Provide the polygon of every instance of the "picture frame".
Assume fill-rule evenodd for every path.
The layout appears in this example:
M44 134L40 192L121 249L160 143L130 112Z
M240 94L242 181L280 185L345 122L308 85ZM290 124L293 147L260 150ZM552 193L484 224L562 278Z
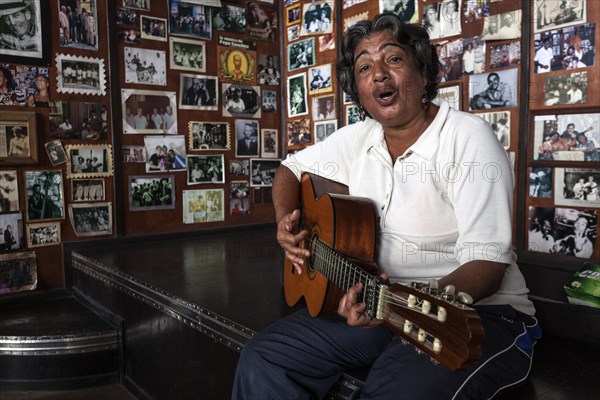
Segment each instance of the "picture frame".
M359 108L356 104L345 105L345 126L350 125L357 122L360 122L360 117Z
M468 91L469 99L469 111L475 111L502 108L516 108L518 105L519 79L518 74L519 70L518 67L486 73L469 75ZM492 96L487 95L487 90L493 90L493 86L497 83L497 91L501 91L500 95L496 94Z
M301 149L304 146L312 144L313 140L311 119L304 117L305 118L287 121L287 145L288 149L297 150Z
M169 34L208 40L212 40L212 20L211 11L212 7L208 6L200 5L196 2L186 2L178 0L171 0L169 3L170 16L169 23ZM187 23L182 23L182 17L193 16L198 19L198 24L196 24L188 30Z
M554 201L556 205L578 207L587 207L600 208L600 171L596 169L572 168L555 168L554 181Z
M176 92L165 92L148 90L126 89L121 89L123 124L123 130L125 134L177 134L177 97ZM155 108L162 118L162 124L160 128L155 127L155 125L149 125L149 117L153 114Z
M183 190L183 223L187 224L217 222L225 220L224 206L225 202L223 189L197 189L195 190Z
M164 172L171 171L175 172L180 171L186 171L187 167L186 148L185 135L167 135L163 136L144 136L145 155L147 156L145 168L147 173Z
M279 132L277 129L265 128L261 130L261 137L260 142L261 146L260 157L263 158L278 158L279 150L278 152L279 144Z
M256 83L256 66L257 62L256 51L227 47L229 46L218 46L218 60L219 76L222 81L243 84Z
M314 139L316 143L323 141L327 138L334 132L337 130L337 120L327 120L323 121L314 121L314 129L315 135Z
M125 82L129 84L140 84L147 85L166 86L166 52L161 50L141 48L131 47L124 47L125 73Z
M77 237L89 237L111 235L113 230L112 203L110 202L102 203L91 203L69 204L69 218L74 231Z
M258 120L237 119L235 122L236 142L235 155L240 158L247 157L258 157L260 149L259 136L260 128Z
M192 151L231 150L231 139L230 124L227 122L216 122L194 121L189 121L188 125L189 137L189 149Z
M129 205L129 211L145 211L171 209L175 208L175 175L168 175L154 176L146 175L144 176L128 176L128 183Z
M0 213L16 211L20 211L19 198L19 188L17 170L0 170L0 186L3 195L0 199Z
M105 194L106 192L104 179L72 179L71 184L71 202L106 201Z
M163 18L153 17L145 15L141 15L140 24L141 38L146 39L167 42L167 20Z
M188 185L207 184L221 184L225 183L225 173L224 154L219 155L188 155L188 162L187 181Z
M461 110L461 88L460 84L456 85L448 86L438 88L438 93L436 97L432 102L437 105L440 105L441 101L444 100L447 102L450 107L456 110Z
M59 21L63 18L69 20L68 30L59 29L59 42L61 47L98 51L98 29L90 30L78 29L72 26L72 20L70 15L72 10L77 11L77 18L80 22L80 26L91 26L98 27L98 23L97 0L76 0L68 3L62 2L57 3L58 9ZM87 11L85 15L80 14L83 10ZM60 15L64 12L65 16Z
M509 111L501 111L497 112L478 113L477 115L485 120L491 127L493 131L496 135L498 139L505 149L510 148L511 114Z
M106 92L106 80L105 63L104 59L62 54L57 53L55 57L57 76L57 84L56 89L57 93L77 94L105 96ZM82 79L78 75L78 71L86 72L86 79Z
M559 28L564 26L573 25L580 23L585 23L587 20L586 11L587 7L586 0L582 0L575 2L571 2L567 7L561 7L562 2L558 0L534 0L533 10L536 11L531 14L533 18L532 23L534 29L534 33Z
M53 166L57 166L63 164L67 162L67 156L64 148L60 140L56 139L51 141L44 144L44 147L52 165Z
M299 24L301 20L300 5L301 4L296 4L290 6L286 8L285 12L286 18L286 26L295 25L295 24Z
M0 276L12 276L11 280L0 290L0 294L35 290L37 287L37 274L36 253L33 251L14 253L4 254L0 254Z
M24 165L35 164L38 162L37 129L37 116L35 112L7 111L0 111L0 167L7 165Z
M287 68L288 72L291 72L301 68L314 66L316 62L316 57L315 38L311 37L287 45Z
M277 8L270 6L266 6L259 2L251 1L246 4L246 31L249 38L251 39L263 41L274 42L278 36L278 12Z
M5 63L42 65L46 66L50 65L51 54L50 45L51 36L50 33L50 24L41 22L50 20L50 3L45 0L31 0L25 9L14 12L21 18L25 18L26 12L31 16L28 20L30 24L34 25L33 31L30 25L26 31L34 33L27 33L25 39L32 41L32 46L28 49L20 49L9 43L2 45L2 57ZM2 21L0 21L0 33L17 37L7 25ZM14 40L20 41L24 38L18 38Z
M324 64L309 68L308 73L308 79L311 81L308 83L309 91L310 95L316 94L325 93L333 91L332 80L332 64Z
M302 21L300 34L301 36L310 35L316 35L332 33L333 31L333 22L334 0L321 0L304 4L302 12Z
M22 250L24 234L23 229L23 218L22 213L20 211L16 212L4 213L0 214L0 253L7 253Z
M600 154L598 150L600 146L600 132L597 128L600 123L600 113L581 113L579 114L556 114L536 115L534 119L533 155L533 160L560 161L578 161L589 162L600 161ZM584 138L578 139L582 132Z
M277 169L281 164L281 160L276 160L257 158L250 158L250 168L251 172L250 179L250 187L272 187L274 177Z
M27 197L26 210L27 222L35 221L65 219L65 207L62 170L30 170L24 171L25 191Z
M180 73L180 86L179 109L186 110L205 110L214 111L218 110L218 79L216 76L196 75Z
M236 84L222 83L222 94L223 98L222 105L222 115L226 117L249 118L261 118L261 88L258 86L240 85Z
M27 248L33 248L42 247L55 245L59 245L61 241L61 231L60 222L49 222L45 223L26 224Z
M99 144L97 145L67 145L65 148L67 155L67 178L82 178L105 177L113 176L113 163L112 146L107 144Z
M149 0L144 1L146 2L141 2L137 0L122 0L122 5L123 7L133 9L147 11L151 11L151 1Z
M329 95L317 96L313 96L311 100L312 100L312 114L313 120L319 120L332 119L337 118L335 96L334 94L327 94Z
M306 71L298 74L290 76L287 79L288 117L295 117L309 114L308 113L307 91L306 78L307 76Z
M146 150L143 145L122 145L121 148L121 157L122 155L121 163L145 163L147 158Z
M198 40L193 40L185 38L171 37L169 40L169 46L170 68L180 70L196 72L206 72L206 42ZM189 53L189 58L187 55Z
M75 101L58 101L50 101L50 112L49 116L50 132L50 137L54 139L71 140L85 140L89 141L104 140L108 139L109 121L108 116L109 112L106 104L98 103Z

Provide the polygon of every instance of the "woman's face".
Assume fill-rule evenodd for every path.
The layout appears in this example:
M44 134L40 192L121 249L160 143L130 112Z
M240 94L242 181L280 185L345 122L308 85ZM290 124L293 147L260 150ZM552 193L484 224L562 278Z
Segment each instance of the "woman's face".
M419 113L422 112L421 100L425 81L417 67L415 58L411 53L402 49L396 39L390 32L385 31L371 34L360 41L354 52L354 77L359 98L361 104L372 117L384 126L396 126L406 124Z

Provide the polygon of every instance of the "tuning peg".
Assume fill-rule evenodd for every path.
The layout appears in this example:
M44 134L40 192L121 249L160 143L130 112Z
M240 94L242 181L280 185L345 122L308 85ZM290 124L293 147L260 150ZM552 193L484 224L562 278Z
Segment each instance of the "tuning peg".
M416 304L416 296L409 294L408 299L408 304L407 304L409 308L414 308Z
M444 307L440 306L438 306L437 311L437 317L438 321L443 322L445 322L447 319L447 311Z
M421 328L422 329L419 329L417 337L418 341L423 342L427 341L426 340L426 334L425 330Z
M443 293L451 295L454 295L456 290L454 285L448 285L444 287Z
M421 312L424 314L429 314L429 313L431 310L431 304L429 301L425 300L424 299L422 306Z
M433 345L433 350L434 352L439 354L441 351L442 347L442 343L441 343L440 339L436 338L434 338Z
M412 330L413 325L411 321L407 320L405 320L403 328L403 331L406 333L410 333Z
M473 304L473 298L468 294L464 292L459 292L457 295L458 300L462 303L468 305Z

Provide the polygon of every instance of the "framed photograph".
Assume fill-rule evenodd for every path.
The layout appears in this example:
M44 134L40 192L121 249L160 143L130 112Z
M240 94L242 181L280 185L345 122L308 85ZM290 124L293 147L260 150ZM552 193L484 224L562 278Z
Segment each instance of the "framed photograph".
M96 0L76 0L68 3L62 2L58 2L59 42L62 47L89 50L98 50L98 18Z
M199 75L193 75L180 73L180 100L179 109L202 110L218 110L218 77Z
M265 112L269 113L276 112L277 110L277 92L272 90L263 90L262 93L262 111Z
M168 209L175 209L175 181L174 175L160 176L128 176L129 211L144 211Z
M249 195L249 182L245 181L235 181L231 182L230 189L230 215L248 215L251 211L251 207Z
M60 165L67 162L67 156L62 144L60 140L56 139L56 140L51 141L44 144L45 149L48 156L51 162L52 166Z
M399 1L395 0L379 0L379 13L387 12L391 12L396 14L399 18L405 22L410 23L414 23L418 22L419 15L418 12L418 0L403 0ZM353 1L354 4L358 3L358 1Z
M288 148L292 148L296 150L305 146L313 143L312 134L312 129L311 122L310 118L304 118L297 120L287 121L287 144Z
M139 13L136 9L126 8L117 8L117 16L116 25L120 27L135 27L139 28Z
M600 179L600 170L596 169L566 168L555 168L555 192L554 201L556 205L579 207L587 207L600 208L600 189L599 185Z
M343 33L347 32L347 30L359 21L368 19L369 15L368 11L366 11L346 18L344 18L343 23ZM432 39L434 38L430 36L431 40Z
M167 20L162 18L153 17L142 15L141 18L141 24L140 28L141 32L141 39L147 39L161 41L167 41Z
M164 86L166 85L166 55L165 51L153 49L147 49L128 47L124 47L125 73L125 83Z
M314 94L330 92L333 90L332 85L332 75L331 64L325 64L315 67L309 68L308 73L308 79L310 80L309 87L309 94Z
M49 222L47 223L28 224L26 227L27 245L28 248L33 248L60 244L61 240L61 235L60 222Z
M144 90L126 89L121 89L121 95L122 101L123 129L125 134L177 134L177 109L176 92L164 92Z
M132 145L123 145L121 148L121 153L122 157L121 161L124 163L145 163L147 158L146 150L144 146Z
M73 202L105 201L105 183L104 179L73 179L71 182L71 198Z
M337 130L337 120L330 120L326 121L314 121L315 143L320 142L324 140Z
M583 68L589 67L595 65L595 39L596 23L576 26L571 26L559 29L534 34L534 62L532 66L535 73L543 73L560 70Z
M319 36L318 38L319 48L318 52L325 52L323 51L333 50L336 48L335 43L335 37L336 37L334 32L328 34Z
M539 160L568 161L577 161L596 162L600 161L600 125L600 113L590 113L588 114L537 115L534 119L534 159Z
M432 102L438 106L442 100L447 102L450 107L457 110L461 110L461 102L460 95L461 89L460 85L452 85L438 88L438 94Z
M521 37L521 33L522 13L520 9L519 10L511 11L499 14L491 15L484 17L483 31L480 38L485 41L494 40L500 40L517 39Z
M300 27L300 25L293 25L287 28L287 32L288 42L291 42L296 40L299 39Z
M27 200L27 222L35 221L58 219L63 219L65 215L64 208L63 179L61 170L37 170L24 172Z
M231 150L230 125L226 122L210 122L190 121L188 124L190 133L189 138L189 148L193 151L218 150Z
M67 178L82 178L105 177L113 176L113 158L111 145L67 145L66 149L68 161L67 166Z
M529 170L529 196L537 198L551 198L553 192L552 188L553 174L553 168L547 167L530 167Z
M146 11L150 11L151 9L151 1L149 0L123 0L122 3L123 7L140 10Z
M477 115L485 120L492 128L492 129L505 149L508 149L510 146L510 122L511 120L509 111L504 111L502 112L497 112L481 113Z
M307 92L306 79L307 73L302 73L290 76L287 79L288 117L294 117L308 114Z
M108 138L108 110L106 104L99 103L81 102L51 101L49 122L50 126L50 137L58 139L105 140Z
M0 294L7 293L36 290L37 286L37 273L36 256L35 252L19 252L21 253L0 254Z
M239 119L235 121L236 143L236 157L259 157L259 139L258 135L259 129L259 120L247 120Z
M586 0L571 1L565 2L561 0L534 0L533 11L533 27L535 33L550 30L569 25L573 25L586 22Z
M3 233L3 235L0 239L0 253L10 252L22 249L23 239L24 235L23 228L23 220L21 212L12 212L10 213L4 213L0 214L0 229Z
M169 135L167 136L144 136L145 153L148 157L146 161L146 172L186 171L186 147L184 135Z
M521 47L519 41L515 41L510 43L494 46L490 46L490 61L489 65L491 69L503 68L513 65L511 64L518 65L521 61Z
M335 103L335 95L333 94L322 96L312 97L312 115L314 120L318 120L333 119L337 118Z
M302 16L302 21L300 34L301 36L308 35L315 35L331 33L333 30L333 16L334 0L322 0L303 5Z
M224 155L188 155L188 167L187 182L189 185L193 185L207 183L225 183L224 170L225 170L224 163Z
M315 52L315 41L314 36L288 45L287 50L287 67L288 73L298 69L307 67L314 66L316 61Z
M41 67L4 64L0 66L0 77L3 81L2 87L3 91L0 94L0 106L49 107L49 91L50 82L48 76L49 67Z
M170 18L169 21L169 34L208 40L212 39L212 22L211 11L212 7L201 5L195 3L176 0L170 0L169 5Z
M109 201L104 203L91 203L69 204L69 215L72 226L77 237L86 237L106 235L112 234L112 205Z
M106 93L106 79L105 68L103 59L62 54L56 54L57 85L56 89L58 93L95 95L104 96Z
M462 73L469 75L482 73L486 70L485 66L486 46L486 42L481 40L479 36L473 36L475 37L465 38L463 41L462 68ZM520 58L520 51L519 56Z
M236 177L244 177L249 175L249 159L234 159L229 161L229 172L231 176Z
M239 33L244 33L246 30L246 19L245 8L231 5L222 4L220 9L217 8L213 9L213 28L220 31Z
M169 40L170 52L170 68L174 69L198 72L206 72L206 42L197 40L193 40L182 38L171 37Z
M278 20L278 11L276 8L253 1L249 1L246 6L246 21L247 33L249 38L264 41L274 42L278 36L277 32Z
M261 129L261 141L260 139L261 147L261 158L278 158L278 150L279 144L278 142L279 134L277 129Z
M236 49L225 46L218 46L218 53L219 75L222 81L237 83L256 83L256 51Z
M280 73L277 67L279 64L279 57L271 54L262 54L262 53L258 55L257 76L257 80L259 84L274 85L279 85L280 79Z
M16 211L20 211L19 200L19 196L17 172L16 170L0 170L0 213Z
M517 107L518 79L518 68L503 70L486 74L477 74L469 76L469 111L497 108L510 107L512 108Z
M223 98L223 116L227 117L248 118L260 118L261 114L261 90L259 86L250 86L224 83L226 84L222 84Z
M0 166L7 165L19 165L34 164L38 162L37 141L38 132L37 127L36 112L4 111L0 111Z
M300 4L296 4L286 8L285 12L286 14L286 25L290 25L297 24L300 22L301 18L301 13Z
M358 106L357 106L353 104L346 106L345 113L346 118L345 121L346 125L349 125L358 122L360 122L360 114Z
M579 72L567 73L544 77L544 105L549 106L569 104L583 104L587 103L588 82L587 71Z
M250 187L271 187L273 182L274 177L277 169L281 164L281 160L272 160L268 159L252 158L250 161L251 176L250 177Z
M49 2L42 0L25 1L14 2L3 7L0 20L0 45L4 62L19 64L50 65L50 25L41 21L50 21ZM11 20L19 23L9 24Z
M216 222L225 220L224 205L224 189L205 189L203 190L183 190L183 223L187 224Z

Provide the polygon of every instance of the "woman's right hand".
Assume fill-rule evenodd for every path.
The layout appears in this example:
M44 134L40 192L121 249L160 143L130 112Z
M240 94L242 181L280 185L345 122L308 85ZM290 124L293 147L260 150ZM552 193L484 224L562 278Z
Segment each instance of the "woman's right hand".
M308 234L308 230L300 230L297 234L299 220L301 215L300 211L297 209L291 213L284 215L279 221L277 227L277 240L280 245L285 251L285 257L291 261L295 269L298 274L302 273L302 266L304 263L304 259L310 255L309 251L305 248L301 248L299 244L305 239Z

